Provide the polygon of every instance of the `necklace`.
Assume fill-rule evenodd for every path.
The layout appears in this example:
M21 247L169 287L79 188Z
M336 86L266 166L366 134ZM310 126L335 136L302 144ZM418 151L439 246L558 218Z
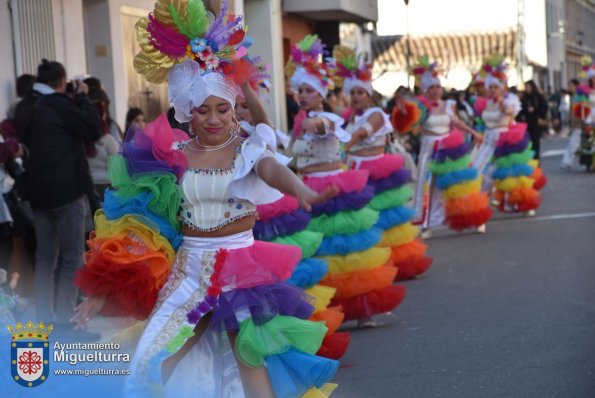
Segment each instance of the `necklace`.
M198 140L198 136L195 137L194 141L195 141L197 145L199 145L205 149L196 148L194 148L190 145L187 145L190 150L199 152L214 151L221 149L227 146L233 141L236 136L235 134L230 134L229 138L222 144L217 145L213 146L209 146L201 144Z

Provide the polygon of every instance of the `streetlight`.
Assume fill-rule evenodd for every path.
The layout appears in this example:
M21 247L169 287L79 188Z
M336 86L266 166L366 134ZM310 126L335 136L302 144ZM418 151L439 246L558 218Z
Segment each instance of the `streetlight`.
M406 34L407 38L406 43L406 68L407 82L407 86L410 90L411 89L410 84L410 63L411 53L410 40L409 17L409 0L404 0L404 2L406 6Z

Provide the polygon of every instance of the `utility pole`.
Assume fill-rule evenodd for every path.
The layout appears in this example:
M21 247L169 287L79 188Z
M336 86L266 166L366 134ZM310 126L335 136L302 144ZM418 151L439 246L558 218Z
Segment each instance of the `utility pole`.
M516 65L517 73L517 87L521 88L524 83L524 77L523 73L526 62L525 47L525 5L524 0L517 0L517 44L516 55L517 61Z
M411 55L410 38L409 15L409 0L404 0L406 7L406 65L407 85L408 89L413 89L410 85L410 71L411 59L410 61Z

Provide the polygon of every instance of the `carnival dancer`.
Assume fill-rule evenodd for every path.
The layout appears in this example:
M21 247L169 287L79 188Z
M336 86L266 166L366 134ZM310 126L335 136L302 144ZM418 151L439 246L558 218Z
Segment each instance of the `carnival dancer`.
M276 143L272 146L275 150L287 148L290 140L289 135L273 127L271 122L268 118L262 100L270 88L268 69L268 65L264 64L260 57L251 57L247 56L243 58L252 63L254 72L246 83L242 84L241 89L238 93L236 100L235 112L237 116L242 132L245 136L249 135L253 133L256 125L260 123L265 123L274 128L275 132Z
M487 196L480 192L480 182L477 171L469 166L469 149L461 132L452 129L457 128L473 136L478 143L482 136L460 121L454 114L454 110L446 106L445 102L441 100L442 88L436 63L430 63L427 57L421 57L418 65L414 66L413 71L423 92L415 103L402 103L395 107L392 117L394 125L409 125L413 123L420 123L422 128L422 145L418 162L418 176L413 205L416 220L422 224L422 237L430 237L430 229L445 223L454 230L461 230L474 227L478 228L478 232L485 232L485 223L491 216ZM429 183L428 204L424 205L425 187Z
M381 108L372 105L371 65L366 63L362 55L358 57L354 51L346 47L336 46L333 52L333 58L336 62L335 83L343 88L345 95L349 95L354 112L346 128L351 134L351 140L345 147L347 154L347 165L349 169L363 169L370 173L368 184L374 188L374 197L368 207L380 212L379 220L375 227L384 230L384 237L379 243L379 247L391 247L391 256L394 266L398 268L397 280L409 279L423 274L432 264L432 259L425 256L427 246L418 239L419 231L418 227L412 225L413 211L407 204L411 195L411 170L405 169L405 159L401 154L385 154L386 140L394 130L389 117Z
M319 194L308 188L287 168L277 162L267 143L274 133L267 125L259 124L250 138L242 139L233 120L233 106L245 64L239 59L246 51L241 16L227 16L227 5L224 0L218 16L210 19L201 0L172 1L158 0L152 14L136 23L142 51L135 58L135 69L151 82L158 83L168 80L168 93L178 121L189 122L196 137L173 144L183 135L171 129L164 114L134 137L134 143L125 143L121 154L110 161L110 174L114 190L106 193L107 210L96 213L96 229L84 267L77 280L81 288L89 297L78 308L74 320L83 328L94 312L117 313L149 318L134 354L124 395L131 397L172 396L179 397L275 397L326 396L334 387L326 383L337 369L338 363L315 355L326 332L324 324L306 320L314 310L302 290L286 283L300 257L300 249L291 246L255 241L252 234L257 205L275 201L282 196L278 189L297 198L299 204L309 211L313 203L326 200L336 192L331 187Z
M591 170L595 161L595 135L593 132L593 126L595 122L595 117L593 114L595 107L595 66L590 57L586 56L581 59L582 69L579 75L587 81L583 84L580 84L574 97L573 113L580 121L581 128L580 143L577 152L579 159L579 164L584 165L588 171Z
M506 72L507 66L500 55L495 55L488 58L484 63L480 72L484 77L489 96L486 106L482 113L482 118L486 128L482 143L472 156L473 166L483 174L482 190L490 195L494 186L494 177L497 190L501 193L520 189L522 184L523 192L527 192L527 203L516 207L526 209L529 215L533 214L536 195L532 188L541 188L545 183L545 178L535 162L529 162L524 157L520 159L516 156L508 157L516 152L520 153L526 150L529 143L529 135L525 136L526 124L515 124L514 119L521 109L521 105L517 96L507 92L507 81ZM496 197L496 202L502 210L504 205ZM497 159L495 166L490 163L492 158ZM511 211L513 207L507 206L507 211ZM518 144L516 148L509 147L514 144Z
M308 230L324 233L324 238L317 254L328 262L329 275L320 283L338 288L333 304L343 307L346 320L360 320L359 327L374 326L371 316L393 310L404 299L405 287L392 285L397 270L390 262L390 249L374 247L382 237L382 231L373 227L378 220L379 213L366 207L372 198L372 188L367 186L369 172L365 170L342 170L340 142L350 142L351 135L342 128L344 120L337 115L321 111L328 90L333 84L328 65L320 59L325 48L316 36L307 36L292 49L286 72L299 95L301 111L295 119L292 150L295 158L298 172L303 177L305 184L320 192L335 184L339 189L340 195L321 205L314 206Z
M272 203L257 206L259 217L253 230L256 239L297 246L302 249L302 257L288 282L301 288L306 289L306 293L314 299L313 303L315 310L310 319L324 323L327 327L327 333L317 354L328 358L337 359L341 358L346 352L350 338L348 332L336 332L343 321L344 315L340 307L328 307L335 293L335 289L318 284L328 272L328 267L325 260L313 257L322 242L323 237L322 233L306 230L311 218L311 214L300 208L296 198L285 194L281 199ZM243 131L248 131L250 135L255 131L255 119L269 124L264 108L253 90L263 89L269 87L268 76L263 73L266 69L256 58L253 62L258 66L249 84L243 86L243 95L239 94L236 99L236 111ZM284 141L285 133L276 130L277 138L284 148L289 143ZM277 157L283 160L283 155L276 153ZM270 143L270 147L276 147L275 143Z
M579 89L580 83L578 79L574 78L569 81L568 90L570 97L570 110L568 118L569 130L569 137L567 145L561 161L560 166L562 169L571 170L575 169L578 165L578 159L577 152L580 148L582 131L582 118L585 117L583 110L581 110L582 105L576 105L580 103L586 103L588 106L588 96L580 92L584 90ZM584 56L581 61L585 58Z

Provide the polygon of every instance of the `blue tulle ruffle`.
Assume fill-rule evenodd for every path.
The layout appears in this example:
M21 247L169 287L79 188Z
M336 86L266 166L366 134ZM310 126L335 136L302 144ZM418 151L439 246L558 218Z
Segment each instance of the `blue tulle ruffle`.
M116 196L114 190L108 189L105 193L104 201L102 207L106 217L109 220L114 220L120 218L125 215L133 214L144 218L144 220L150 220L151 226L159 230L160 234L164 236L170 243L174 249L178 248L182 241L182 235L168 222L166 218L158 215L148 209L148 204L154 197L153 193L147 191L132 197Z
M407 206L403 205L381 211L378 222L374 226L383 230L387 230L391 228L405 223L409 221L414 217L415 211Z
M472 167L461 170L455 171L437 176L436 179L436 185L439 189L444 190L454 185L462 183L468 181L472 181L476 179L478 175L477 170Z
M382 238L383 230L376 228L371 228L371 229L363 231L350 235L338 235L326 237L323 240L316 253L317 256L336 255L345 255L353 252L364 251L369 249L377 244Z
M331 379L335 374L339 366L339 362L331 359L305 353L301 351L292 348L286 352L281 354L268 356L265 360L268 373L276 398L290 398L299 397L306 393L311 387L321 387Z
M517 164L509 167L499 168L494 171L492 175L493 179L502 180L508 177L531 176L534 171L533 167L527 164Z
M316 258L307 258L300 261L294 270L291 277L286 281L289 283L304 289L308 289L322 280L328 271L328 266L325 260Z

